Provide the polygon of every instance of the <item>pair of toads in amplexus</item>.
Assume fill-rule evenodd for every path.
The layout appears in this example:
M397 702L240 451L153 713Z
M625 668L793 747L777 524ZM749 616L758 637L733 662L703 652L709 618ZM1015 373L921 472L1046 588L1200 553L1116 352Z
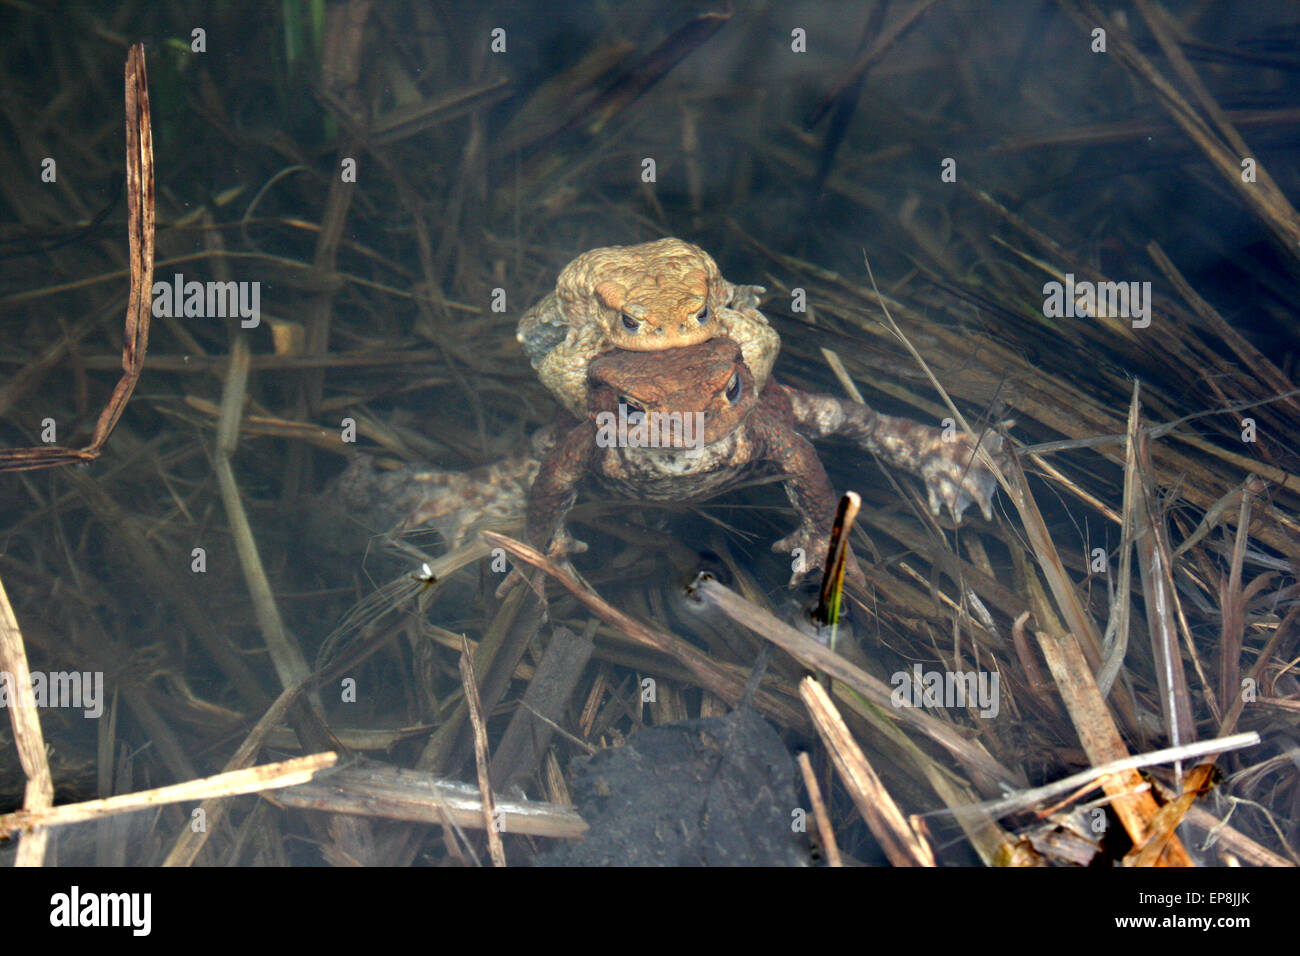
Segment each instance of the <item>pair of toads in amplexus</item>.
M526 534L531 543L556 555L586 550L566 531L565 520L584 481L592 478L617 493L648 502L699 502L724 493L761 469L780 475L800 524L772 548L797 557L791 584L824 564L838 501L811 441L836 434L877 455L883 465L912 473L924 480L930 510L937 515L945 505L956 521L972 501L989 517L996 480L975 454L975 441L963 432L881 414L862 403L790 388L770 378L781 339L758 307L763 287L730 283L704 249L679 239L668 238L642 244L594 249L577 257L560 272L555 289L522 316L516 335L544 384L577 421L560 430L542 460L527 501ZM612 419L640 425L661 415L664 421L689 423L686 429L664 429L669 445L602 440ZM1005 455L999 435L988 433L983 446L997 462ZM850 552L845 579L861 586L865 579Z

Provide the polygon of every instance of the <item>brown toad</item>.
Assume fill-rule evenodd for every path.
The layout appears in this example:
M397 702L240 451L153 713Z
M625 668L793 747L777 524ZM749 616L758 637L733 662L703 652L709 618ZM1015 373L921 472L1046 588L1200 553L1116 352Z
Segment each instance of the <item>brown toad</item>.
M587 418L562 436L544 459L529 495L526 532L532 543L559 551L582 551L585 546L569 537L563 523L584 478L591 474L613 490L648 502L701 500L714 497L763 467L784 475L785 489L800 518L798 529L772 546L776 552L803 548L804 569L822 567L837 501L810 439L839 434L877 455L884 465L916 473L924 479L932 513L946 505L956 520L973 500L989 518L995 478L974 456L974 443L962 433L945 440L943 430L906 419L882 415L864 405L822 394L807 393L772 382L760 390L736 343L721 337L704 343L652 354L616 350L594 358L589 367L590 396ZM983 443L996 460L1003 455L1001 437L991 433ZM863 584L861 570L851 561L850 580ZM803 575L797 570L791 584Z
M725 336L737 342L759 388L765 384L779 350L779 337L756 307L761 286L737 286L723 278L714 260L699 247L674 237L637 245L600 248L581 254L560 272L555 290L523 314L516 333L544 385L579 419L587 415L587 366L598 354L617 348L640 352L678 348Z

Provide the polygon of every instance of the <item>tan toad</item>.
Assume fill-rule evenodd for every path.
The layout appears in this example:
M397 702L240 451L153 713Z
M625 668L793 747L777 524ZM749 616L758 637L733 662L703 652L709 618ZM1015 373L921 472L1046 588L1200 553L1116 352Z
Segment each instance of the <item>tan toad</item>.
M780 338L756 306L762 287L736 285L723 278L716 263L703 249L679 239L669 238L636 245L598 248L580 255L560 271L555 290L523 314L516 333L544 385L579 419L587 414L588 366L595 357L614 348L646 352L688 346L725 336L737 343L759 389L766 383L779 350Z

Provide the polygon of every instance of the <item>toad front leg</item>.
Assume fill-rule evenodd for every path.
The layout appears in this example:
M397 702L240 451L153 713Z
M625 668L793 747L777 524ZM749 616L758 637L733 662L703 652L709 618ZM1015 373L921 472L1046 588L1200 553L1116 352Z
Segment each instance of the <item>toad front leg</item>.
M774 391L774 400L787 405L796 430L809 437L844 436L879 456L884 463L917 474L925 483L930 511L936 516L945 505L955 521L959 521L963 512L972 502L977 503L986 519L992 519L991 503L997 479L977 458L973 441L963 432L945 438L944 430L907 419L880 414L867 406L828 395L808 393L779 385ZM1001 436L988 432L981 443L999 464L1006 459Z
M784 485L787 495L800 517L799 528L772 546L772 551L789 553L798 548L804 552L802 570L795 570L790 581L791 586L798 584L808 570L815 570L824 566L837 508L835 495L816 451L810 442L791 429L785 420L760 408L747 421L747 433L754 446L754 459L772 462L786 474ZM850 550L845 573L853 584L865 589L865 577Z
M530 543L537 547L560 553L581 553L587 546L571 537L567 531L564 520L576 499L579 485L590 470L596 446L596 428L591 422L583 422L573 428L561 438L543 460L528 497L526 524L526 535Z
M564 520L576 499L579 486L591 466L595 450L596 429L591 422L582 422L566 433L544 457L528 495L525 529L526 541L554 558L587 550L586 544L573 538L567 530ZM522 580L523 571L516 565L496 591L498 599L509 592Z

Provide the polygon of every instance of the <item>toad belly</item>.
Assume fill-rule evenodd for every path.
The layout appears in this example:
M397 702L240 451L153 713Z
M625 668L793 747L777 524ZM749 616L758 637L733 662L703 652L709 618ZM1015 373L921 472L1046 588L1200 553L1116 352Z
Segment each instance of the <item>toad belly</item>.
M673 449L624 447L606 449L597 471L601 484L617 494L649 501L699 501L719 495L737 484L751 473L749 447L742 433L734 432L705 446L696 454Z

